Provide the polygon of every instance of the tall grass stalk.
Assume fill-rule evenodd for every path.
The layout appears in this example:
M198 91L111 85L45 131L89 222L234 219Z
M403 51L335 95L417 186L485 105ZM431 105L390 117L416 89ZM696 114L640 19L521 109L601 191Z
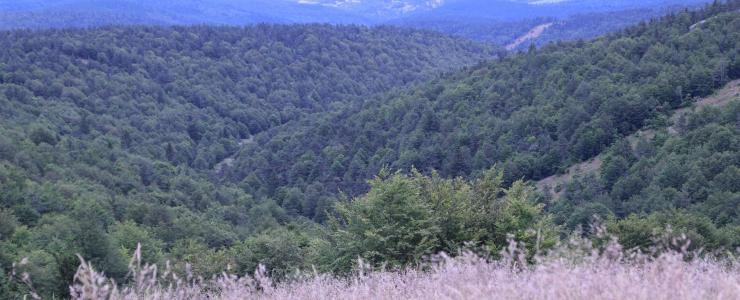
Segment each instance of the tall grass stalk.
M737 263L729 259L718 260L686 252L680 247L647 254L636 251L624 251L615 240L609 240L598 247L587 240L575 238L544 255L538 255L532 259L526 259L522 245L513 242L503 252L500 259L494 261L465 250L454 257L442 253L429 260L434 262L422 267L407 268L401 271L369 271L360 261L361 271L350 277L338 277L313 272L288 282L273 283L264 266L260 266L253 275L241 276L225 273L208 280L187 275L181 278L167 267L161 272L154 265L142 265L140 247L135 253L130 265L130 283L120 286L83 260L70 289L72 299L647 299L651 300L670 299L740 299L740 269Z

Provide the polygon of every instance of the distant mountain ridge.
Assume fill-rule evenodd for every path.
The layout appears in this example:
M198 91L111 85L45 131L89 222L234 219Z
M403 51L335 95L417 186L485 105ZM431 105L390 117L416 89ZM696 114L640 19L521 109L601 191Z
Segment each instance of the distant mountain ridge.
M427 6L422 9L411 10L401 16L401 19L433 19L452 18L460 20L481 19L500 21L512 21L542 17L556 17L563 18L578 14L605 12L621 10L650 8L674 6L691 6L711 2L706 0L648 0L644 1L626 0L436 0L437 4L432 7Z
M244 25L258 23L370 23L364 17L334 8L314 5L307 5L285 0L221 0L199 1L190 0L174 1L170 0L156 1L126 0L64 0L51 3L45 3L38 1L23 0L19 1L0 1L0 29L27 28L91 27L99 24L114 25L128 24L163 25L210 24L221 25ZM74 15L83 17L60 24L54 20L55 16L68 16ZM31 20L17 20L20 16L32 16ZM118 18L108 19L112 16Z
M405 19L452 19L459 20L480 19L506 21L529 19L536 17L565 17L575 14L672 5L689 5L709 2L707 0L647 0L643 1L627 0L604 1L598 0L569 0L561 1L539 0L535 1L499 0L366 0L362 1L312 0L211 0L205 1L185 0L179 1L169 0L153 1L131 0L66 0L54 1L22 0L14 1L2 0L0 4L0 29L33 28L86 27L104 25L131 24L203 24L242 25L258 23L289 23L378 24Z

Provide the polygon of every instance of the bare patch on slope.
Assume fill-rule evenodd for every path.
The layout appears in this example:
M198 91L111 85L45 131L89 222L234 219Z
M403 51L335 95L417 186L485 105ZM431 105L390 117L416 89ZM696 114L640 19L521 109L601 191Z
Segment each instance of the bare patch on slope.
M537 182L536 185L539 190L547 193L553 196L553 199L557 199L561 197L565 190L565 184L571 181L576 174L585 174L594 173L599 170L603 162L601 155L599 155L587 161L575 164L568 168L565 173L548 177Z
M516 39L515 41L505 46L505 50L511 51L515 49L527 41L535 39L542 35L543 32L555 23L551 22L549 23L542 24L535 27L525 34Z
M680 132L679 128L685 117L689 113L698 111L707 107L721 107L729 103L734 100L740 100L740 80L735 80L730 82L723 88L712 95L698 100L689 107L681 108L674 111L670 118L672 125L667 128L667 132L672 135L676 135ZM572 180L575 175L584 175L598 172L602 164L603 159L603 155L599 155L587 161L575 164L568 168L565 173L551 176L536 182L536 186L539 190L551 195L556 199L560 198L565 190L565 185ZM644 138L650 139L656 135L656 130L652 129L644 129L626 137L634 150L638 140Z

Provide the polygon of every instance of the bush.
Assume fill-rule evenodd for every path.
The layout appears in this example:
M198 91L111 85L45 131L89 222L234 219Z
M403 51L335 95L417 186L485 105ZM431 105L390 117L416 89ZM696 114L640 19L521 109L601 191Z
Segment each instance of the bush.
M388 174L386 170L370 182L371 188L367 194L348 203L339 203L336 208L338 218L332 220L332 241L336 257L332 267L336 270L347 270L353 266L356 259L360 257L372 266L384 265L393 269L419 262L425 256L441 251L455 253L466 243L484 247L493 254L504 248L510 236L526 244L533 252L553 246L557 240L557 229L553 226L549 217L544 214L542 206L531 203L532 188L520 181L516 182L508 189L502 189L503 174L494 169L484 172L480 179L469 182L461 179L442 179L437 175L425 176L415 171L410 175Z

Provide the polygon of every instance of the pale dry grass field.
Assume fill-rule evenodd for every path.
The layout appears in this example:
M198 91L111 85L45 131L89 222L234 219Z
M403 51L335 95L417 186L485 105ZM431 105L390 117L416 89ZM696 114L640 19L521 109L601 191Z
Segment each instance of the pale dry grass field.
M514 244L507 249L502 259L491 261L468 252L453 258L443 254L435 256L425 268L412 268L402 271L359 271L353 276L341 278L327 275L312 274L286 283L274 283L262 267L250 276L241 277L225 273L209 280L176 277L172 272L158 270L156 266L140 266L136 256L131 263L131 284L120 288L85 262L81 265L70 291L73 299L647 299L651 300L670 299L740 299L740 267L731 259L687 258L694 256L681 251L665 251L661 254L644 255L638 252L623 251L616 242L597 250L586 241L563 246L545 256L527 260Z

